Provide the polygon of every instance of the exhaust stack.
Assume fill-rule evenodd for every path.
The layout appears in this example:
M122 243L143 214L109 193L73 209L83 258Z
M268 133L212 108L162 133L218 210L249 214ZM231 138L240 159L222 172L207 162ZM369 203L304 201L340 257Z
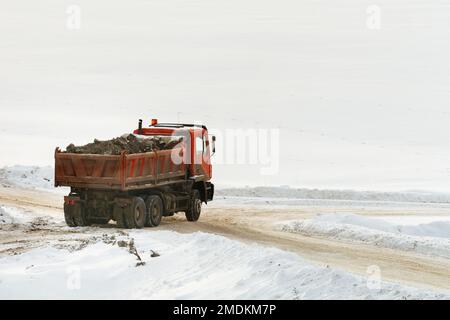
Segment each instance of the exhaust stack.
M141 134L142 134L142 126L143 120L141 119L139 119L138 126L138 133Z

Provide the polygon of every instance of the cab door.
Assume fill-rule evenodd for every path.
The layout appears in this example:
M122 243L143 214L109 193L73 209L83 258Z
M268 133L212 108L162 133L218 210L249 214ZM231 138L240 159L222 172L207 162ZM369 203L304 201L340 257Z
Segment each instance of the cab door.
M204 129L200 130L195 130L194 133L194 140L193 138L194 144L194 165L195 175L204 175L206 180L210 180L212 176L212 167L210 161L210 143L208 137L207 131Z

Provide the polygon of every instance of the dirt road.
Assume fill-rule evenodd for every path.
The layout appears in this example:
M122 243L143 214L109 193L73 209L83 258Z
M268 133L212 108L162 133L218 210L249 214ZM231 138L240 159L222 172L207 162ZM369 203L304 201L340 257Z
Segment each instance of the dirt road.
M188 233L200 231L213 233L246 242L254 242L294 252L318 264L325 264L360 274L367 275L368 266L379 266L383 280L391 280L411 284L418 287L438 288L450 291L450 260L408 252L369 245L290 233L279 231L274 224L282 220L309 218L318 213L335 212L336 208L328 206L324 207L273 207L229 206L223 205L211 205L205 208L199 221L195 223L187 222L182 214L171 217L164 218L162 224L156 229L148 228L149 233L155 230L171 230L183 233ZM31 211L44 211L50 215L62 217L62 195L39 191L0 187L0 204L19 207ZM446 213L445 209L425 208L414 209L370 208L362 211L351 207L339 206L339 212L351 212L360 214L371 215L429 214L438 215ZM19 242L34 237L37 243L46 237L57 237L61 233L66 231L38 228L35 233L16 230L0 233L0 245L5 245L12 241Z

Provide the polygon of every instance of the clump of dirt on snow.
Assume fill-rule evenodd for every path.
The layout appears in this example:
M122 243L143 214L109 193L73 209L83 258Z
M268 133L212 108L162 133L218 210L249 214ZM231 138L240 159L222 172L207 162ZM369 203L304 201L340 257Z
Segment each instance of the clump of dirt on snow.
M128 252L136 257L138 261L136 264L136 267L143 266L146 264L145 261L143 261L135 245L135 243L133 238L132 237L129 241L123 240L118 241L117 243L119 247L123 247L128 248ZM153 258L153 253L152 256Z
M72 143L66 147L66 153L87 154L119 155L120 155L123 150L130 154L150 152L157 150L165 150L172 149L182 141L182 138L164 137L157 136L155 137L145 137L132 134L125 134L121 136L110 140L102 141L95 139L93 143L90 143L83 146L76 146Z
M59 249L65 249L71 252L79 251L84 249L90 245L94 244L99 243L109 244L114 246L118 240L116 238L117 234L107 234L105 233L101 235L94 235L90 236L84 232L77 232L79 236L78 238L72 236L67 238L68 237L61 237L56 244L52 246Z

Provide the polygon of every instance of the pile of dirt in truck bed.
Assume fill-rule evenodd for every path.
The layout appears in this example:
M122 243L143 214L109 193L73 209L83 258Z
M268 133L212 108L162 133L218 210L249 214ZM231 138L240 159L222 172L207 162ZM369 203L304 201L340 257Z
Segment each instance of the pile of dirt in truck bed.
M160 150L167 150L173 148L182 141L182 138L164 137L139 137L133 134L127 134L110 140L102 141L95 139L93 143L90 143L83 146L76 146L72 143L66 147L66 153L89 154L119 155L124 151L126 151L130 154L138 153L142 153Z

